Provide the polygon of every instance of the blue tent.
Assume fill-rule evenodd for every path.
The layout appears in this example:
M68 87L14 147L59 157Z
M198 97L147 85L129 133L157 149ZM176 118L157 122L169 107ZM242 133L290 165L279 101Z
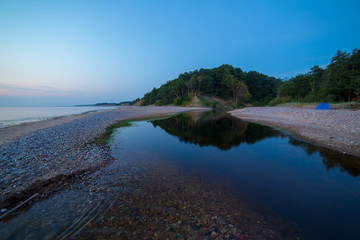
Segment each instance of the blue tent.
M320 103L316 108L316 110L330 110L330 108L329 104L325 103Z

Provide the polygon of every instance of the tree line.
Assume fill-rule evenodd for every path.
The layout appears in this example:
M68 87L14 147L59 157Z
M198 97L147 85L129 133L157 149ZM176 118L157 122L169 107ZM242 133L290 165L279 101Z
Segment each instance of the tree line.
M349 53L338 50L335 56L331 58L331 63L324 68L314 65L307 74L300 74L282 83L278 90L278 98L273 101L276 103L285 102L295 100L306 102L317 102L321 101L332 102L339 102L350 101L360 96L360 50L356 49Z
M154 88L142 98L142 105L164 105L168 104L183 105L189 104L192 98L197 95L202 94L209 96L218 97L227 100L233 100L234 105L237 106L241 102L251 102L256 105L266 105L277 96L277 88L281 85L281 80L273 77L253 71L247 72L242 71L240 68L235 68L230 65L225 64L218 67L210 69L203 69L197 70L180 74L176 79L169 81L158 88Z
M322 101L331 102L341 102L355 100L360 101L360 50L356 49L349 53L338 50L335 56L331 59L331 63L324 68L315 65L305 74L301 74L284 81L283 80L253 71L246 72L227 64L211 69L201 69L180 74L176 79L169 81L158 88L154 88L142 98L141 105L165 105L169 104L182 105L189 105L193 96L204 95L221 98L225 100L232 100L236 108L240 103L249 102L255 105L261 106L270 104L271 105L293 101L308 102L318 102Z

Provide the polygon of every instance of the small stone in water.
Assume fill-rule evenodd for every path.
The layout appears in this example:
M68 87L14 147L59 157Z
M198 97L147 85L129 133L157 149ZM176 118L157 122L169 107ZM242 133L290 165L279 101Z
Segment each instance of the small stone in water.
M3 213L7 211L7 209L5 208L3 209L1 209L1 213Z

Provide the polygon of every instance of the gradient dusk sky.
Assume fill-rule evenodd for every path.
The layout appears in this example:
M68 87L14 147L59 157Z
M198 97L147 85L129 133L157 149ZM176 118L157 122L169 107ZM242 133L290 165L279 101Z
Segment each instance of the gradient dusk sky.
M271 1L225 1L202 0L198 1L106 1L67 0L51 1L34 1L0 0L0 106L53 106L125 101L141 97L153 88L175 78L181 73L201 68L212 68L224 64L229 64L247 71L253 70L282 79L306 72L315 65L326 66L338 49L349 52L356 48L360 48L360 1L275 0Z

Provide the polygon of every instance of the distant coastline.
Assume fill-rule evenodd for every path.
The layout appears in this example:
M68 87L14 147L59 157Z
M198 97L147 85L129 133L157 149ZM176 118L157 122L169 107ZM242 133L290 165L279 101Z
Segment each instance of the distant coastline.
M93 104L81 105L75 105L75 107L83 107L100 106L130 106L134 105L139 101L141 100L138 98L132 101L124 101L117 103L110 103L106 102Z

